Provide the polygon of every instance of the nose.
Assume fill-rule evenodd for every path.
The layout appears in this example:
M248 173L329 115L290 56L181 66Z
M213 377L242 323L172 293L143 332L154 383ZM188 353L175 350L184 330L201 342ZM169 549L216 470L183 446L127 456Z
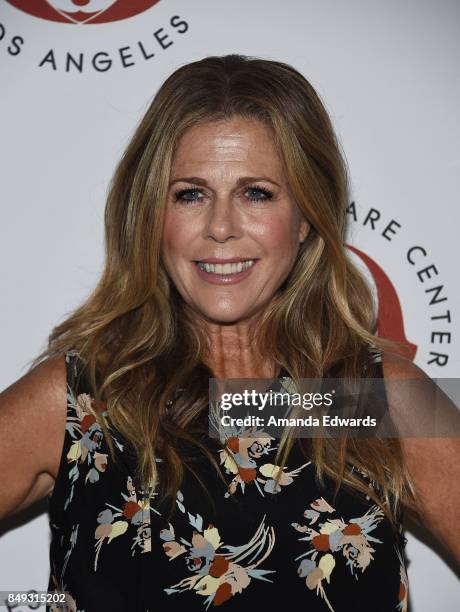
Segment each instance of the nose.
M238 217L238 212L232 205L230 197L220 197L215 200L210 208L205 230L205 237L213 239L219 242L223 242L231 238L237 238L240 233Z

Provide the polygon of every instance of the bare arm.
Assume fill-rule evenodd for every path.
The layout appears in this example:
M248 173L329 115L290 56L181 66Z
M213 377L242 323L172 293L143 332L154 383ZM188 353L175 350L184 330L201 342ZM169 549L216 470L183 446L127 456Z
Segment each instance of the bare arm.
M450 553L460 568L460 437L432 437L408 437L400 438L406 466L413 479L419 494L421 504L420 511L424 525ZM382 359L385 379L415 379L429 378L426 373L408 359L384 352ZM418 410L409 403L406 410Z
M64 357L54 357L43 362L15 382L0 394L0 519L23 509L42 498L51 492L57 475L64 438L66 413L66 378Z

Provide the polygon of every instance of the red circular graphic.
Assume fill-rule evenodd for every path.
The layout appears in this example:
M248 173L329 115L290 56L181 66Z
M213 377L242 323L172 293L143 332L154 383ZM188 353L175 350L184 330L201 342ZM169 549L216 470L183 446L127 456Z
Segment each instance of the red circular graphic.
M398 294L390 278L380 266L368 255L354 246L347 244L347 247L352 251L364 262L371 274L374 280L377 292L378 305L377 320L377 331L379 336L400 342L405 345L405 353L403 356L413 360L419 347L411 342L406 336L403 313Z
M156 4L161 0L138 0L134 2L130 0L36 0L32 2L28 0L5 0L18 9L36 17L57 22L79 24L98 24L121 20L131 17L143 12Z

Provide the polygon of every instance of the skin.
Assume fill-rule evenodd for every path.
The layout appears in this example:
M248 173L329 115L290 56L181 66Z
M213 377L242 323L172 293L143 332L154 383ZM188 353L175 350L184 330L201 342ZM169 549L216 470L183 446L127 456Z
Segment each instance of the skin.
M205 325L210 341L209 365L218 378L270 377L275 374L273 364L262 362L250 340L249 332L292 268L301 243L308 234L309 228L290 192L284 173L283 164L275 149L270 129L258 121L239 118L192 126L183 135L178 144L172 166L169 191L163 231L162 256L167 272L195 318ZM249 277L237 284L224 286L211 284L198 275L193 261L212 257L223 258L241 257L245 259L260 258ZM185 201L177 200L175 193L184 189L192 189ZM269 189L274 195L269 199L256 188ZM265 177L260 180L248 180L244 177Z
M190 204L176 203L173 191L198 186L184 181L171 185L166 214L162 246L162 256L168 272L197 321L206 325L211 341L210 366L217 377L274 377L273 365L260 360L249 340L249 331L291 269L301 241L308 235L309 226L302 218L285 181L281 162L273 148L269 132L262 124L236 119L231 121L192 127L185 133L178 146L171 174L171 180L193 176L206 181L193 196L198 202ZM0 463L2 467L0 497L0 518L13 514L51 493L58 471L64 437L66 413L66 377L64 359L50 358L19 379L0 394ZM460 505L460 440L456 438L407 438L401 440L406 465L420 493L423 522L460 566L460 523L457 510ZM261 257L248 282L226 287L207 284L197 276L191 260L212 257ZM384 379L428 378L423 370L404 357L384 352L382 356ZM253 203L248 198L247 185L237 183L244 176L265 176L265 181L251 181L251 185L270 189L274 194L271 202Z
M410 437L401 439L401 443L405 465L414 482L419 494L419 508L424 526L432 533L450 557L460 572L460 523L459 519L460 493L460 437L421 438ZM382 359L384 381L398 381L424 379L430 378L422 369L406 358L392 353L382 352ZM405 386L403 382L400 386L390 385L387 390L390 406L403 403L402 410L415 420L423 411L420 406L414 406L410 396L411 383ZM403 391L403 400L392 399L395 388ZM456 406L447 398L446 404L456 412ZM432 404L422 406L429 413Z

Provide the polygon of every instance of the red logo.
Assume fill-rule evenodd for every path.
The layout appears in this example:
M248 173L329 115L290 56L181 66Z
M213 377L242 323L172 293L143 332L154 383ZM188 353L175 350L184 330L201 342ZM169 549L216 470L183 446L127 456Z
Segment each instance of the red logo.
M159 2L159 0L110 0L33 0L6 0L9 4L33 16L52 21L77 24L97 24L126 19L145 11Z
M413 360L417 351L418 347L407 338L405 333L403 312L396 289L388 276L382 268L370 257L367 254L353 246L347 244L347 247L359 256L369 270L374 280L376 288L378 305L377 322L377 334L381 337L401 342L406 345L406 352L403 356Z

